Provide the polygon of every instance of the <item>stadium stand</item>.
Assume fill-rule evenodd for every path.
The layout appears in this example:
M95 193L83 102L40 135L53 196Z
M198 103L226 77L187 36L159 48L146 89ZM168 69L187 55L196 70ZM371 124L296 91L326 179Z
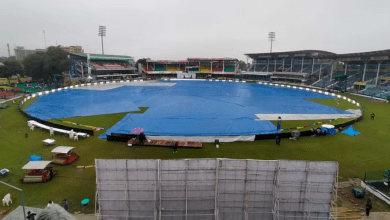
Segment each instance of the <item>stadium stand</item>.
M209 73L211 72L211 67L210 63L207 63L204 62L200 63L200 72Z
M236 71L235 66L225 66L224 72L235 72Z
M167 71L166 65L162 64L155 64L155 66L154 70L157 71Z
M173 64L168 64L167 67L167 71L179 71L179 67L177 65Z
M218 73L219 72L223 72L223 64L219 62L216 62L212 63L212 72Z
M302 50L300 51L277 52L271 53L262 53L246 54L249 58L254 59L248 73L245 73L245 78L257 80L275 81L294 80L298 81L302 84L331 89L338 88L341 86L339 81L335 81L336 75L347 75L346 82L342 82L348 89L363 89L368 82L374 81L375 86L382 85L390 85L390 78L383 78L390 73L390 50L386 50L367 52L344 54L336 54L331 52L316 50ZM266 74L271 75L271 77L258 77ZM378 80L382 77L384 80Z
M0 91L0 98L8 98L12 97L16 95L17 94L12 92L6 91Z
M76 53L70 53L71 63L71 67L69 73L69 78L71 75L72 79L80 77L87 77L89 68L92 75L95 80L110 78L119 77L119 79L123 79L138 75L135 71L135 62L131 56L114 55L98 54Z
M180 78L184 77L191 78L200 78L205 79L209 78L220 79L224 78L225 79L234 77L236 75L238 67L238 60L233 58L189 58L186 60L181 60L177 61L173 60L152 60L148 58L142 63L144 71L146 72L148 78Z

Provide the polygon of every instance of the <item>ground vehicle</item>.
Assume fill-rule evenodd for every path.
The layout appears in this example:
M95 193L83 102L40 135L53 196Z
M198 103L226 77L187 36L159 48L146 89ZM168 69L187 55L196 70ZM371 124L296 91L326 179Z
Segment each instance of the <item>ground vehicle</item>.
M25 183L37 183L50 181L57 173L57 172L59 172L52 167L48 167L46 166L52 162L50 161L29 161L26 165L21 168L25 170L30 170L20 181L20 182Z
M53 158L52 163L57 164L64 165L68 165L70 164L79 158L79 156L71 150L75 147L59 146L50 151L55 154L51 157Z

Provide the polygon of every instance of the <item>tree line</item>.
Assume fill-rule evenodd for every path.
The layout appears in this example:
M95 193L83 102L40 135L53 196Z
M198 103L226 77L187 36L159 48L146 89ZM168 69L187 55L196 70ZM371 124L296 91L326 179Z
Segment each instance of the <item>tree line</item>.
M22 62L11 59L8 59L2 63L5 65L0 65L0 78L9 78L13 76L23 76L32 77L32 81L37 81L52 82L55 77L55 74L62 74L62 73L70 70L71 61L66 52L60 48L52 46L48 48L45 52L39 52L30 55L25 58Z

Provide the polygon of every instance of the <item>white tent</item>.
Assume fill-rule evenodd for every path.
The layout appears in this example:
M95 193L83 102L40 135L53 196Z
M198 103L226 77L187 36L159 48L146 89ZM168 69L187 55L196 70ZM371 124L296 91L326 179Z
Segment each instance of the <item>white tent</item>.
M38 169L44 169L47 165L51 163L51 161L29 161L26 165L21 168L25 170Z
M55 148L50 152L55 153L67 153L75 147L61 146L59 146Z
M51 145L55 143L55 140L53 139L47 139L43 140L43 143L47 145Z

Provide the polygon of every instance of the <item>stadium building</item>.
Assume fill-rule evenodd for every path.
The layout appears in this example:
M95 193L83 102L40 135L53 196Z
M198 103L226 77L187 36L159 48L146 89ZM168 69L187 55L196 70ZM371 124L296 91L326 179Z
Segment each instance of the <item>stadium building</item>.
M67 46L59 45L59 47L63 50L68 53L84 53L84 49L83 51L82 46Z
M343 54L336 54L331 52L316 50L303 50L296 51L269 53L261 53L245 54L250 58L254 60L248 72L242 74L244 79L294 83L307 85L311 85L324 88L332 88L344 90L349 89L365 89L366 85L370 85L376 87L382 85L388 85L390 80L390 72L389 63L390 50L386 50L367 52Z
M203 79L208 78L234 78L238 73L238 59L232 58L189 58L186 60L156 60L146 59L146 62L143 63L144 70L149 78L199 78Z
M122 79L135 77L137 76L134 59L130 56L116 55L77 53L71 53L70 56L72 62L70 71L69 72L70 77L74 78L79 77L83 78L89 76L93 77L96 80Z
M45 49L37 49L33 50L29 49L25 49L25 48L21 46L18 46L14 49L15 53L16 60L21 61L25 59L28 55L34 54L38 52L44 52L47 50Z

